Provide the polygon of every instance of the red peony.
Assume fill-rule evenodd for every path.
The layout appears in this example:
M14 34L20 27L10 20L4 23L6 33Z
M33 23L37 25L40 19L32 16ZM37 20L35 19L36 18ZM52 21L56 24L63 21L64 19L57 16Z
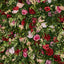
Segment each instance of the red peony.
M48 42L50 39L51 38L49 34L46 35L46 33L44 39L46 39Z
M53 49L50 48L46 50L46 54L49 56L52 56L54 52Z
M54 60L58 62L61 61L60 55L54 55L53 58L54 56Z
M50 7L48 6L43 9L47 12L48 11L50 11Z
M42 45L43 49L48 50L49 48L49 44L44 45L43 46Z
M36 14L36 12L31 8L29 8L29 13L32 14Z

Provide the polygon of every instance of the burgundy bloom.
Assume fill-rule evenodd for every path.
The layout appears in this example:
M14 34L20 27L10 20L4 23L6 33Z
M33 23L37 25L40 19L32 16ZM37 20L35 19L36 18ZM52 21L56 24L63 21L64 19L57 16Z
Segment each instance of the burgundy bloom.
M53 49L50 48L46 50L46 54L49 56L52 56L54 52Z
M31 8L29 8L29 13L32 14L36 14L36 12Z
M24 18L21 22L21 26L22 24L24 27L25 23L25 19Z
M43 0L45 1L41 1L44 3L48 0Z
M19 10L19 6L18 8L17 6L12 9L14 10Z
M51 38L49 34L46 35L46 33L44 39L46 39L48 42L50 39Z
M4 41L8 41L10 39L8 38L2 37L3 42Z
M18 49L15 51L15 54L20 55L18 54L22 51Z
M58 62L61 61L60 55L54 55L53 58L54 56L54 60Z
M7 14L7 18L13 17L9 14Z
M43 46L42 45L43 49L48 50L49 48L49 44L44 45Z
M2 12L1 15L6 15L5 12Z
M21 3L22 3L22 0L17 0Z
M50 11L50 7L48 6L43 9L47 12L48 11Z
M32 29L36 26L33 26L33 23L30 23L29 26L30 29Z

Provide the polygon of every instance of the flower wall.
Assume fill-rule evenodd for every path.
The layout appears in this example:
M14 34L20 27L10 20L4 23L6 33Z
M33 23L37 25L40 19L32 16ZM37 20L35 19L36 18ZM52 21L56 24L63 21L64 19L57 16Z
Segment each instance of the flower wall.
M1 0L0 3L0 64L64 64L64 0Z

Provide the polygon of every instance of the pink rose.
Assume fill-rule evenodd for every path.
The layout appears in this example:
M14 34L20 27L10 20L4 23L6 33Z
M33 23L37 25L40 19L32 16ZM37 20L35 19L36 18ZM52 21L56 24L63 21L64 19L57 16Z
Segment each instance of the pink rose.
M40 36L37 34L36 34L33 39L36 41L40 40Z
M28 11L23 9L22 11L22 15L26 15L28 12Z
M25 52L23 52L23 56L26 58L27 57L27 53Z
M26 47L23 51L23 52L27 52L27 48Z
M56 11L59 13L61 13L61 10L58 5Z
M44 51L42 50L41 51L41 52L44 56Z

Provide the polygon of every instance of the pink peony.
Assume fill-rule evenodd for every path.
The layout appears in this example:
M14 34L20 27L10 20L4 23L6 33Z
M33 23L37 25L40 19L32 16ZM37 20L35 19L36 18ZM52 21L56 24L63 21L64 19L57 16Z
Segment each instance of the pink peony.
M26 15L28 12L28 11L23 9L22 11L22 15Z
M27 53L25 52L23 52L23 56L26 58L27 57Z
M40 36L37 34L32 38L36 41L40 40Z

